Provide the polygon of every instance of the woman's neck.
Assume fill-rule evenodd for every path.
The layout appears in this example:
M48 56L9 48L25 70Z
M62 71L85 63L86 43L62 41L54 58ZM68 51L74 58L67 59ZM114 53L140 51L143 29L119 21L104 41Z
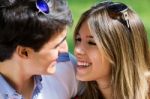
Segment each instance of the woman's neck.
M103 95L105 98L106 99L113 99L112 96L113 98L112 93L112 87L108 87L103 89L101 88L100 90Z
M112 99L113 95L112 97L112 85L110 81L104 80L99 80L97 81L99 89L105 98L106 99Z

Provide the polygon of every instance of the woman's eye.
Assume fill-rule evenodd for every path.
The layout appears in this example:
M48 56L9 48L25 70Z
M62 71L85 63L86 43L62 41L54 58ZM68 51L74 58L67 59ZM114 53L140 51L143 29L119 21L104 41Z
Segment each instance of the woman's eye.
M88 44L92 45L96 45L96 43L91 41L89 41Z
M80 42L81 40L81 38L75 38L75 42Z

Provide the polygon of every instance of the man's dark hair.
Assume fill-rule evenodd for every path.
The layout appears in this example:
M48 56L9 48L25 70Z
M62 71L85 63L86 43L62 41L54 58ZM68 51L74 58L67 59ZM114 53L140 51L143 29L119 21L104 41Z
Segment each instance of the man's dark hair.
M62 32L66 27L66 26L71 24L72 22L72 17L67 5L65 1L63 0L53 0L45 1L48 3L49 7L49 14L45 14L39 11L36 6L36 0L1 0L0 3L0 61L4 61L6 59L12 58L11 57L17 46L18 45L29 47L33 48L35 51L39 51L42 46L57 33Z

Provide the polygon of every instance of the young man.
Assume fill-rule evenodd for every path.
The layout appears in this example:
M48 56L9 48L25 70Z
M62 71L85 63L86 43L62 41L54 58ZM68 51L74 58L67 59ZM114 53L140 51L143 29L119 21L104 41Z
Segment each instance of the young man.
M14 1L7 0L3 0L0 4L0 99L51 99L49 98L56 99L63 99L70 98L76 90L76 82L71 82L71 80L64 80L72 78L75 81L74 76L74 71L73 66L70 61L64 62L59 58L58 59L58 54L67 50L64 47L66 40L67 30L67 26L71 24L72 20L70 11L67 6L66 2L63 0L46 0L48 1L40 0L12 0ZM51 76L44 76L46 75L55 73L56 68L56 64L59 60L61 62L57 66L58 70L57 70L55 75L50 77ZM61 96L61 91L57 89L64 89L65 92ZM75 84L73 88L69 83ZM57 93L59 97L55 97ZM64 74L66 73L73 73L71 74ZM68 96L62 96L66 94ZM70 70L71 72L67 72ZM61 78L62 75L62 80Z

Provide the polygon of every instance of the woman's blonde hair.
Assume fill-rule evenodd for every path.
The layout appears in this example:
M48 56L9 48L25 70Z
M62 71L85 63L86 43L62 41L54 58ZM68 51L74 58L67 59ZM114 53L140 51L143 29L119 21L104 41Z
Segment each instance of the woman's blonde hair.
M148 99L148 88L149 90L147 78L144 74L148 72L148 68L150 64L148 40L147 39L147 35L143 24L136 13L128 7L127 11L126 11L128 15L129 27L125 24L120 21L121 20L111 18L108 12L107 6L108 2L104 2L106 3L101 3L93 7L84 13L81 17L75 30L74 37L75 37L79 30L83 22L87 21L90 31L94 38L98 47L102 48L111 64L112 68L112 82L111 80L113 91L112 90L113 95L113 99ZM84 86L84 90L80 96L79 99L98 99L103 96L100 92L94 81L89 81L91 82L81 82ZM99 93L99 95L95 94Z

